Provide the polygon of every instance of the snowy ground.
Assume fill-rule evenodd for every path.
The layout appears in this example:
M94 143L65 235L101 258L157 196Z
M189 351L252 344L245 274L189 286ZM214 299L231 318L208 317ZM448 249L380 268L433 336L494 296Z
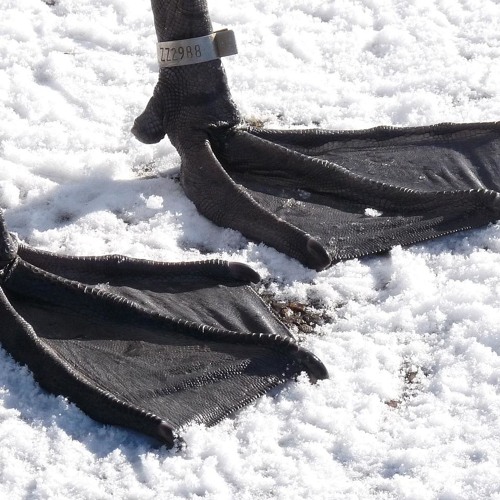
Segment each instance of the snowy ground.
M0 349L0 499L82 498L347 499L500 499L500 224L405 249L396 248L387 256L343 263L317 274L269 248L249 242L234 231L217 228L198 214L175 180L180 159L167 140L156 146L141 145L128 133L135 116L143 110L156 79L155 40L149 0L56 0L52 7L39 0L2 0L0 29L0 202L10 228L32 246L73 254L120 253L136 257L173 260L219 257L248 262L263 275L269 288L281 297L316 303L330 318L306 339L306 345L326 363L332 378L311 387L304 379L265 398L214 428L192 427L186 433L187 449L176 452L154 447L148 439L128 431L95 423L72 405L41 390L29 373ZM241 54L224 60L234 97L247 120L261 120L269 127L363 128L383 124L401 125L499 120L500 100L500 0L208 0L216 28L230 27L236 30Z

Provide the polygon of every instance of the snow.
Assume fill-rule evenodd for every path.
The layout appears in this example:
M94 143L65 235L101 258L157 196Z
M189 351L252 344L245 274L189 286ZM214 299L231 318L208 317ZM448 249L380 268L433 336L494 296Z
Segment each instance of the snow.
M34 247L72 254L122 253L130 256L174 261L216 257L247 262L262 274L265 288L281 298L312 302L329 319L303 342L326 363L332 378L312 386L304 379L290 383L211 429L195 425L185 432L186 449L170 451L133 432L96 423L63 398L46 394L33 380L29 372L0 348L0 498L19 499L197 498L224 499L500 499L500 226L496 224L404 249L396 248L387 255L342 263L318 274L264 245L250 243L237 232L215 226L199 215L178 184L179 157L167 140L153 146L141 145L129 132L133 119L142 111L156 82L155 37L148 0L56 0L53 6L38 0L3 0L0 27L0 202L10 229ZM241 54L224 60L233 95L246 119L272 127L366 128L377 125L411 125L498 120L500 103L500 4L498 0L253 0L208 0L215 28L229 27L235 29Z

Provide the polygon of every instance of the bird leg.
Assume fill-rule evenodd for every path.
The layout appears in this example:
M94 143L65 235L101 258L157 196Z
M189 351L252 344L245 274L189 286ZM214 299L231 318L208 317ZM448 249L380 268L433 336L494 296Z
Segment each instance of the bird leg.
M281 219L263 208L244 190L237 186L224 169L213 151L213 142L221 140L240 124L240 116L230 94L225 73L220 59L186 66L160 68L159 79L152 96L144 111L135 121L132 132L142 142L155 143L167 135L181 156L181 182L186 193L201 213L219 225L239 230L252 240L262 241L316 269L321 269L330 264L330 257L324 248L313 238L305 232ZM152 0L152 5L158 42L183 39L208 35L212 30L205 1L173 0Z

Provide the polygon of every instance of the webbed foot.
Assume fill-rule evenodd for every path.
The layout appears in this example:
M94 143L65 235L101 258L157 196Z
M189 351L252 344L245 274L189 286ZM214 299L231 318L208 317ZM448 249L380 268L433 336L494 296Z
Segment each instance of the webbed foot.
M238 112L232 100L220 59L188 66L162 68L157 86L145 111L136 121L133 130L139 140L152 143L167 135L181 156L181 181L186 193L202 214L219 225L236 229L251 240L263 242L317 270L325 269L333 262L385 251L396 245L407 245L466 229L483 225L500 217L498 161L489 160L500 156L500 124L447 125L399 129L383 127L362 131L280 131L249 129L241 125ZM205 1L192 2L152 0L158 41L182 39L210 34L211 26Z
M5 227L0 211L0 247L5 265L0 271L0 343L18 362L28 365L38 382L47 390L67 397L95 420L128 427L154 437L171 447L180 428L191 421L212 425L271 389L305 371L313 382L328 375L322 363L293 340L285 326L274 316L247 283L258 281L259 275L245 264L220 260L171 263L149 261L114 255L95 257L62 256L21 245L12 260L10 236Z

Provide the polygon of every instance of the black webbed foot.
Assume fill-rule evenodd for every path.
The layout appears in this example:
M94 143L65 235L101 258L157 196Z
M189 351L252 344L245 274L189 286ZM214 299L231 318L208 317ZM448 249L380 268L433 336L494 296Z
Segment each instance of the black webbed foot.
M38 382L49 391L67 397L93 418L102 422L129 427L154 437L171 447L182 426L192 422L212 425L271 389L305 370L313 381L327 377L326 369L316 357L296 344L283 324L274 316L247 283L258 281L257 273L244 264L219 261L168 263L139 260L116 255L97 257L70 257L39 251L21 244L17 254L11 253L11 239L0 217L2 263L0 282L0 342L17 361L28 365Z
M399 129L383 127L362 131L281 131L246 129L241 126L239 116L231 97L220 60L188 66L162 69L152 99L132 130L139 140L152 143L167 135L181 156L181 180L186 193L201 213L219 225L237 229L250 239L270 245L316 270L320 270L337 261L385 251L396 245L407 245L461 230L480 226L500 218L499 186L500 124L468 124ZM205 1L186 2L182 1L152 0L156 28L159 42L207 35L212 31Z
M395 245L407 245L466 229L483 225L500 217L500 166L500 123L442 125L409 129L378 128L359 132L339 132L308 130L291 132L240 128L217 142L217 155L225 170L236 184L246 190L259 205L296 227L312 235L328 252L333 262L386 251Z

